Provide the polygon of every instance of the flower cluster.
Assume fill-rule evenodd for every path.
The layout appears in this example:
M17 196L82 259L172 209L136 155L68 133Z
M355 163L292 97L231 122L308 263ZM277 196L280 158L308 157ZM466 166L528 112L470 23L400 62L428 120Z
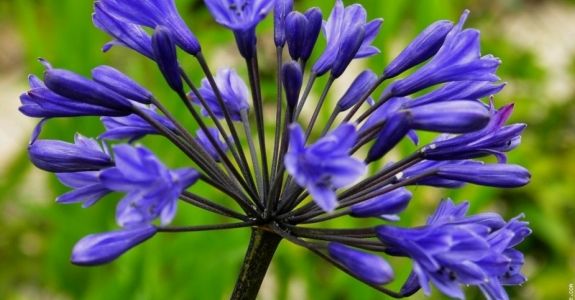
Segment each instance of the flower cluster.
M520 285L526 280L520 271L525 259L516 248L531 231L521 215L507 222L495 212L467 216L468 203L457 204L443 199L424 227L404 228L393 225L413 200L412 186L456 188L469 184L506 188L520 187L528 183L531 175L524 167L507 163L506 153L519 146L525 124L506 124L514 105L497 108L492 98L504 87L496 73L501 61L492 55L480 55L479 30L463 28L469 13L465 11L458 22L437 21L424 30L379 73L366 69L351 83L323 127L317 124L332 86L354 60L380 54L374 42L382 25L382 19L368 21L366 11L359 3L347 6L337 0L326 21L319 7L300 12L294 10L293 0L204 0L216 22L231 30L247 71L247 82L232 68L223 68L212 74L199 42L177 11L174 1L99 0L94 3L93 24L114 38L102 50L107 51L118 44L151 59L195 122L198 128L192 135L152 93L118 70L108 66L94 67L91 79L42 61L46 69L43 78L30 75L30 90L20 96L22 114L40 120L29 145L30 160L36 167L56 174L59 180L72 190L58 197L59 204L79 203L88 208L114 192L125 195L117 204L115 219L120 229L81 238L72 251L72 262L83 266L110 262L157 233L252 228L252 238L233 298L254 299L278 241L284 239L306 248L362 282L392 297L406 297L421 289L428 295L432 284L449 297L464 299L463 286L478 286L488 299L508 299L504 285ZM273 11L274 17L274 38L277 56L275 135L268 141L264 111L271 104L262 92L258 60L257 25ZM50 118L99 116L105 130L96 140L77 134L73 143L40 138L42 128ZM189 158L184 168L169 169L149 149L135 143L150 135L159 135ZM182 227L172 225L179 200L236 222ZM417 146L419 131L438 132L437 139L396 162L389 162L369 175L367 166L386 157L406 136ZM386 256L406 257L412 261L413 270L398 293L384 286L396 279ZM362 228L326 228L305 226L343 218L377 218L379 226ZM177 48L194 57L205 77L197 87L179 61ZM241 212L204 197L193 186L198 180L236 202ZM317 102L307 101L319 77L329 77ZM315 46L322 31L327 44L323 50ZM496 163L480 159L495 155ZM382 86L380 97L374 94Z

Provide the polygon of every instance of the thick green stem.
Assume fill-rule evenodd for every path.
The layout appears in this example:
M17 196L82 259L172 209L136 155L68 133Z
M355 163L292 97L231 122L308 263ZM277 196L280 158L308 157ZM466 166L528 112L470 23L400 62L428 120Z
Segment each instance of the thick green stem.
M231 298L233 300L255 300L259 290L275 252L282 238L275 234L264 230L260 228L253 227L250 242L233 292Z

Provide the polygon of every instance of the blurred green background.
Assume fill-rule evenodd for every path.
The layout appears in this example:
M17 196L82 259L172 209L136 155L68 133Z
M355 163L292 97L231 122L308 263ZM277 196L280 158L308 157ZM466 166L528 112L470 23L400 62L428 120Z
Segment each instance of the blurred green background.
M91 68L103 63L116 66L147 86L161 99L168 103L190 127L194 126L179 107L177 99L169 92L153 63L128 50L117 48L104 55L99 51L108 38L91 25L92 2L88 0L0 0L0 299L225 299L230 293L248 241L249 230L157 236L109 265L89 268L75 267L68 262L73 244L86 234L114 229L114 200L104 201L87 210L74 206L55 205L53 199L66 190L50 175L32 168L25 153L28 138L35 122L18 115L18 94L26 90L26 74L43 72L35 58L44 57L54 65L88 75ZM370 18L383 17L385 21L382 33L376 43L383 51L382 55L355 63L330 94L331 105L343 93L350 79L367 66L379 73L388 61L424 27L437 19L456 20L465 7L473 12L467 25L482 30L482 51L500 56L504 62L498 73L509 86L495 99L498 106L514 101L517 107L511 121L527 122L529 127L523 137L523 144L510 155L510 162L522 164L533 172L533 182L523 189L503 190L470 186L451 192L421 188L414 189L416 196L402 217L402 224L421 225L442 196L450 195L455 201L470 200L472 212L495 210L509 219L524 211L535 233L520 247L526 254L525 272L530 280L522 287L508 288L512 299L567 299L569 283L575 283L575 104L575 1L470 0L460 1L426 0L365 0L360 2L367 8ZM284 242L280 247L260 294L260 299L388 299L349 277L305 250ZM245 72L234 48L231 34L214 23L200 0L176 1L182 13L200 40L212 67L235 66ZM264 93L269 102L268 119L273 120L274 64L271 22L269 18L259 28L262 73L265 78ZM50 121L43 137L70 140L74 132L95 136L103 130L94 118ZM216 216L181 205L176 223L184 225L207 224L225 221ZM149 138L145 142L164 158L169 166L185 165L184 158L158 138ZM299 9L320 4L325 15L329 13L331 1L296 1ZM221 203L230 202L202 185L194 187L196 191ZM196 82L202 78L199 69L190 58L184 58L186 68ZM409 268L407 260L392 260L399 278L405 278ZM357 222L340 219L333 226L356 226ZM469 299L482 299L475 289L467 289ZM414 150L413 146L406 143L401 146L406 151ZM431 299L443 299L437 291ZM413 298L424 299L419 292Z

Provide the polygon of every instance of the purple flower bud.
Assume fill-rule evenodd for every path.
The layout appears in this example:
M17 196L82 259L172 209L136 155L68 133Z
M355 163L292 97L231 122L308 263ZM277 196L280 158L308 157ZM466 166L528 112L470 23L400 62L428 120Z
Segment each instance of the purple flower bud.
M305 15L296 11L294 11L288 14L285 22L286 26L286 38L290 55L293 60L299 60L302 56L303 48L305 44L308 27L308 21Z
M78 265L87 265L85 266L105 264L112 261L130 249L136 246L154 236L157 231L156 227L149 225L102 233L90 235L78 241L74 247L71 259L71 263Z
M408 121L403 114L396 114L388 118L369 152L365 162L368 164L381 158L403 139L410 129Z
M332 258L340 263L354 275L364 281L378 285L383 285L393 280L394 274L391 266L382 257L357 250L339 243L329 243L328 248L329 253Z
M286 18L289 13L293 10L293 0L276 0L274 10L274 42L277 47L283 47L286 42Z
M100 119L107 130L99 136L99 139L114 140L119 140L128 139L130 143L140 139L146 135L155 134L159 134L159 132L152 126L138 115L133 114L125 117L104 117ZM144 112L163 125L167 128L175 132L177 130L175 126L170 120L151 109L141 108L140 110Z
M112 191L104 187L99 178L100 172L76 172L72 173L62 173L56 174L60 182L69 187L75 189L60 196L56 199L57 202L62 204L83 203L82 207L85 208L92 206L103 197L107 195Z
M411 107L423 105L435 102L454 100L476 100L497 94L505 87L505 84L495 84L491 82L483 81L454 81L446 84L442 87L415 99L407 104L406 107Z
M159 0L151 1L129 0L99 0L101 8L116 18L125 22L148 27L154 29L159 26L166 27L172 33L175 43L185 51L194 55L202 50L197 39L187 26L179 14L176 7L174 0Z
M196 133L198 141L204 148L207 152L215 161L219 162L221 158L218 152L204 131L200 129ZM228 149L227 145L222 141L219 136L220 135L219 131L215 128L208 128L209 134L214 138L217 143L219 148L225 153Z
M425 61L435 55L442 45L447 35L453 26L453 22L442 20L432 24L425 29L384 69L384 76L387 78L392 78L417 65Z
M106 154L95 140L86 138L78 134L75 137L75 143L73 144L55 140L35 140L28 148L30 159L35 166L45 171L57 173L91 171L100 170L114 165L112 159Z
M490 119L490 114L488 109L481 102L475 101L455 101L439 102L412 108L407 110L411 128L415 129L440 132L453 133L465 133L479 130L485 127Z
M342 37L342 42L340 50L337 54L336 59L332 67L331 71L331 75L335 78L340 77L354 58L362 45L365 35L365 26L357 26L352 29L349 29Z
M288 106L293 110L297 105L303 81L303 76L302 71L299 64L295 62L291 62L285 64L282 69L282 79L286 95L286 99Z
M480 185L505 188L520 187L525 185L530 181L531 175L526 169L518 165L498 164L477 164L472 167L466 168L461 168L461 166L447 165L438 168L437 175L438 176L448 179L472 183Z
M370 70L366 70L358 75L346 92L338 102L337 104L339 111L346 111L358 102L373 86L377 82L377 77L375 73Z
M30 117L41 118L67 117L84 116L123 116L131 113L123 110L117 110L97 105L80 102L80 101L64 97L55 93L44 86L42 87L36 87L20 96L21 105L19 109L23 114Z
M45 73L45 83L48 88L54 92L64 97L91 104L126 112L131 112L132 105L129 100L100 84L70 71L59 69L48 69Z
M107 66L100 66L92 70L92 76L93 80L103 85L109 89L129 99L145 104L150 104L153 97L151 93L137 83L129 77L113 67Z
M304 14L307 19L307 25L305 37L301 52L301 60L306 61L310 58L311 55L320 33L323 25L322 13L320 9L315 7L306 11Z
M407 206L412 197L411 192L404 188L400 188L361 203L351 206L351 215L355 217L365 218L366 217L378 217L384 215L394 215L403 211Z
M235 70L231 69L219 69L214 79L223 99L225 105L230 114L232 120L237 121L241 121L241 110L249 110L249 105L248 101L249 97L249 91L245 83ZM204 78L201 83L201 87L199 88L199 92L206 102L206 103L215 115L219 118L224 118L224 112L222 107L220 106L215 93L208 79ZM188 96L197 104L201 104L194 93L190 93ZM209 114L203 107L201 112L205 115Z
M509 105L497 110L491 106L490 111L492 116L488 125L480 131L473 132L453 137L444 136L423 149L423 153L426 158L434 160L443 160L476 158L494 154L503 163L506 159L504 153L511 150L519 144L520 140L520 135L527 125L523 124L516 124L503 126L513 111L513 105Z
M94 25L114 38L114 40L108 43L103 47L103 51L105 52L115 45L121 45L134 50L147 57L153 60L153 55L151 45L151 37L139 26L116 18L104 9L101 2L96 2L94 5L94 13L92 16Z
M174 91L179 92L183 92L183 83L180 74L180 69L177 57L176 47L173 41L171 32L166 27L158 26L154 32L152 39L152 46L155 59L159 68L167 82Z

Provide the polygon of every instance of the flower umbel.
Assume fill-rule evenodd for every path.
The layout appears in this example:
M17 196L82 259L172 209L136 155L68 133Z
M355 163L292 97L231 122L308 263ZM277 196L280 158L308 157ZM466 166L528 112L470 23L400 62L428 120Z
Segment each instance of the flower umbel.
M523 214L506 222L498 213L467 214L469 204L443 200L424 226L410 228L395 226L416 199L411 187L457 188L470 184L513 189L528 184L531 174L521 166L507 163L506 153L518 147L525 124L505 124L514 109L512 103L497 108L492 98L504 87L495 73L501 61L491 55L480 55L479 30L462 28L469 13L465 11L457 24L443 20L431 24L384 69L362 71L338 100L328 121L322 124L332 85L344 73L352 60L379 54L379 49L373 44L382 24L382 19L367 21L367 12L360 3L347 6L337 0L326 21L318 7L299 13L290 0L204 0L216 22L232 30L247 71L247 80L242 79L242 68L225 67L212 74L199 42L176 9L174 1L99 0L94 3L93 23L114 39L102 49L107 52L113 45L125 46L154 61L168 86L190 114L195 129L181 123L160 99L124 73L107 65L94 68L90 79L64 69L53 68L46 60L40 60L46 68L43 80L31 74L29 91L20 96L22 114L41 119L28 147L31 162L39 168L53 173L71 190L57 197L58 204L81 204L85 209L106 200L110 194L123 194L116 207L115 220L119 228L83 237L72 250L71 262L82 266L108 263L157 234L251 228L252 238L231 299L254 299L280 240L286 240L313 252L356 279L394 298L407 297L421 289L429 296L432 285L448 297L464 299L463 286L477 286L488 299L508 299L504 286L522 284L526 279L520 271L525 259L517 247L531 232ZM268 89L263 89L259 65L256 26L274 9L273 37L276 50L276 118L269 118ZM105 129L96 140L76 134L74 143L39 138L43 126L53 118L97 116ZM187 226L176 216L180 201L231 221L228 223ZM186 157L179 168L168 167L152 151L135 141L145 143L150 134L168 141L162 146ZM381 169L373 162L401 154L396 146L407 136L417 147L421 130L437 134L437 138L396 162L387 162ZM395 278L396 273L385 257L396 256L410 259L414 268L408 278ZM342 228L320 225L337 218L370 218L368 227ZM187 70L180 64L177 47L196 58L200 69ZM316 79L329 72L329 77L317 101L310 100ZM318 49L316 42L322 28L327 42L325 49ZM386 285L397 280L405 283L399 291L390 290ZM187 74L201 71L204 76L199 85ZM269 141L265 125L273 125L275 135ZM230 207L219 198L228 198L238 204ZM481 158L492 155L498 159L496 163ZM373 95L379 87L384 87L380 97ZM308 66L309 58L320 58Z

